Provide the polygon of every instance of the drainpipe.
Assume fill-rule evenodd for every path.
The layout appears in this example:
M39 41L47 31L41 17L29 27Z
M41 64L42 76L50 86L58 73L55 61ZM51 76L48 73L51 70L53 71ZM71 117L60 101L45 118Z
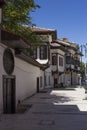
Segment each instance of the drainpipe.
M73 63L72 59L73 60L71 55L71 62L70 66L71 74L71 87L72 85L72 67L71 67Z
M58 65L59 61L59 56L57 52L56 56L57 54L57 72L58 76L57 80L57 84L59 84L59 63Z

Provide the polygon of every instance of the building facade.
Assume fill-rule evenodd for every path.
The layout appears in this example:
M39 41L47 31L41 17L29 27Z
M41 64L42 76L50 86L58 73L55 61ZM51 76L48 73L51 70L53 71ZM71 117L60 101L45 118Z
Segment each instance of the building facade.
M30 45L25 42L21 37L15 35L8 32L2 31L2 37L0 45L0 112L9 113L15 113L17 109L17 106L19 102L21 103L24 99L38 92L44 88L44 71L43 66L36 61L31 58L24 53L21 49L22 48L30 47Z
M67 86L80 84L81 80L80 82L80 58L82 55L80 51L79 52L78 44L69 42L70 41L66 38L61 39L57 39L57 32L54 30L46 29L35 27L31 27L34 32L39 36L42 36L43 33L45 36L49 36L48 41L46 38L40 45L36 47L34 46L35 49L34 54L34 58L40 63L44 65L48 65L47 69L45 69L44 80L45 78L44 85L45 83L45 88L59 86Z
M65 69L64 73L65 77L64 80L65 78L65 83L64 81L65 86L76 85L80 84L80 78L81 80L80 75L80 59L82 55L78 47L78 44L69 42L68 39L64 39L60 40L61 39L57 40L59 44L60 44L64 47L65 47L66 50L65 55Z

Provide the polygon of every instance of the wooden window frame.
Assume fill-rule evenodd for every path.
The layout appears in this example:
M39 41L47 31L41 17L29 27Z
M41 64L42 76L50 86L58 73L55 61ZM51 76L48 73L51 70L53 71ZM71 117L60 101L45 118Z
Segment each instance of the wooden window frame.
M62 66L62 68L64 63L63 62L63 57L59 56L59 66Z

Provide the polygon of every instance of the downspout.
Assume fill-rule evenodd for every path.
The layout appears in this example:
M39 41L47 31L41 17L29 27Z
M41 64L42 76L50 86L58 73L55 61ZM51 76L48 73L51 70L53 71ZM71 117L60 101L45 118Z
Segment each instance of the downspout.
M59 69L58 66L59 68L58 62L59 64L59 57L58 56L59 56L57 52L57 68L58 79L57 83L59 83Z
M71 62L70 66L71 76L71 86L72 84L72 70L71 66L72 62L72 54L71 56Z

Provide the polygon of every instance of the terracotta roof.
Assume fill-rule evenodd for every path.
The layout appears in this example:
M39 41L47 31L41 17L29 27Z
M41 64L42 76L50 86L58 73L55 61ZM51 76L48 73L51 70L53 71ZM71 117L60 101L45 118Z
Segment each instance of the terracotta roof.
M55 47L60 47L61 45L57 43L51 43L50 46Z
M40 35L42 34L45 35L51 34L53 39L55 39L56 41L57 37L57 31L54 29L42 28L34 26L24 26L32 30L35 34Z
M35 31L38 32L36 31L41 32L51 32L56 30L52 29L44 28L35 27L37 26L33 26L29 27L31 30L35 32Z
M70 43L68 42L66 42L60 39L58 39L55 41L65 46L70 46Z
M56 43L51 43L50 45L52 50L53 49L60 49L64 51L66 51L65 47L62 46L62 45L55 42Z

